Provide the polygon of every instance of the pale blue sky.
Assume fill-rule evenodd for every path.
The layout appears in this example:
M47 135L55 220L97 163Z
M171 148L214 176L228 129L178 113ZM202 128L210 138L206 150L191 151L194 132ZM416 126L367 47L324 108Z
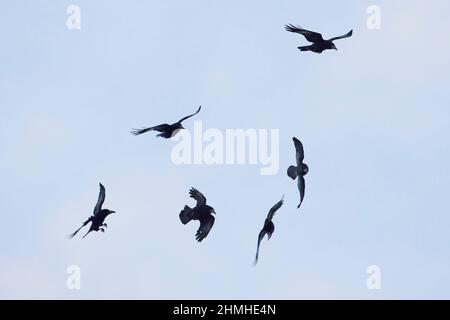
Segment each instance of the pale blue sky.
M21 0L2 3L0 14L0 213L0 298L294 298L450 298L449 254L450 120L449 41L450 22L442 12L450 12L449 1L250 1L86 1ZM204 108L196 118L207 128L280 129L281 170L277 176L261 176L256 166L176 166L169 160L173 143L147 135L136 138L127 133L131 128L175 120L193 111L200 103ZM187 192L192 185L204 193L217 212L216 223L208 238L200 244L195 242L196 223L183 226L177 216L185 204L194 205ZM93 212L100 180L107 188L105 207L119 212L108 219L108 232L70 240L64 238ZM298 52L296 46L307 43L299 36L283 31L287 22L322 32L326 38L355 29L352 38L335 42L339 50L315 54ZM300 211L296 209L298 194L295 183L285 175L285 168L295 161L291 136L303 140L309 170L305 200ZM259 266L252 266L258 232L270 207L284 194L286 202L274 219L276 230L271 240L262 242ZM371 291L366 288L366 268L373 263L382 267L382 291ZM66 267L75 264L82 268L82 289L74 292L66 288ZM66 27L68 4L79 4L82 14L82 30L70 32ZM366 8L375 3L382 8L382 30L368 30ZM192 130L193 121L186 121L185 127Z

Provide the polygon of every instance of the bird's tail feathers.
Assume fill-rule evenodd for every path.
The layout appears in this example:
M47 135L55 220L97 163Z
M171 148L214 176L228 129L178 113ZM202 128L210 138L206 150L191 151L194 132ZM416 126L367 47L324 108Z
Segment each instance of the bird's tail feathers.
M182 223L185 224L186 224L192 220L192 209L188 206L186 205L182 211L180 212L179 217Z

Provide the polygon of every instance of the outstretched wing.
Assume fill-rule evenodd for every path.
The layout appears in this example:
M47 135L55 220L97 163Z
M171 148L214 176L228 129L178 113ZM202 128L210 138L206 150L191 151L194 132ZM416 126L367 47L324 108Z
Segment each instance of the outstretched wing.
M196 207L200 207L206 204L206 199L203 194L196 189L195 188L191 188L189 191L190 197L196 200L197 202Z
M205 238L206 238L212 228L214 224L215 219L214 216L213 216L209 214L204 216L200 219L200 226L196 234L196 240L200 242Z
M350 30L347 34L340 36L339 36L329 39L329 41L332 41L345 38L351 37L353 33L353 30Z
M274 216L277 210L283 205L284 201L284 194L282 198L282 199L275 204L270 210L268 214L267 219L271 220Z
M307 30L300 27L290 24L285 26L285 30L290 32L297 33L302 35L310 42L315 43L324 41L322 35L319 33Z
M69 239L72 238L84 227L92 220L92 217L89 218L89 219L85 221L81 227L79 228L73 233L68 236Z
M100 183L99 182L100 190L98 200L94 209L93 214L94 216L100 212L105 199L105 187Z
M303 199L304 199L305 191L305 180L303 176L299 176L298 181L298 187L300 194L300 202L297 208L299 208L302 203Z
M153 131L164 132L170 130L170 125L168 124L162 124L157 126L146 128L137 129L133 129L129 132L132 134L137 136L138 135L145 133L149 131Z
M179 120L178 123L180 123L189 118L199 113L201 109L201 106L199 106L198 110L194 113Z
M295 137L293 137L293 141L295 146L296 152L296 159L297 165L298 167L301 163L302 164L304 157L304 152L303 145L300 140L299 140Z
M266 234L266 232L264 228L260 231L258 238L257 247L257 249L256 254L254 262L254 265L256 265L258 261L259 256L259 252L260 244L262 240Z

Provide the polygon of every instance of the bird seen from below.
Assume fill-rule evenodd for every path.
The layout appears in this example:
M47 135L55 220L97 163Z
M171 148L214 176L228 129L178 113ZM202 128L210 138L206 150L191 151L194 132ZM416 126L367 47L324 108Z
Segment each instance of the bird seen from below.
M200 242L205 238L206 238L214 224L216 218L211 214L216 214L215 210L211 207L206 204L206 199L204 195L195 188L191 188L189 192L190 197L197 201L196 205L193 209L186 205L182 211L180 212L179 217L182 223L186 224L192 220L198 220L200 223L200 225L195 236L197 241Z
M284 195L283 198L272 207L269 212L266 219L265 220L264 225L262 229L259 234L258 238L256 256L255 255L254 265L256 265L258 261L260 244L262 240L265 236L267 233L268 239L269 241L275 229L275 227L272 221L273 218L276 212L283 204L284 200Z
M194 113L179 120L179 121L172 124L167 124L167 123L159 125L153 127L138 129L134 129L130 132L134 135L140 135L149 131L156 131L161 132L156 136L158 137L162 137L168 139L175 136L180 130L185 129L182 125L182 122L187 119L199 113L201 109L201 106L199 106L198 110Z
M105 188L100 182L100 190L98 200L93 212L93 215L86 220L80 228L73 233L69 235L69 238L73 238L78 232L90 222L91 224L89 230L83 237L83 238L87 236L91 231L100 231L104 232L107 225L104 221L107 216L116 212L108 209L102 209L102 206L105 200Z
M325 50L329 49L333 49L337 50L337 48L333 42L335 40L351 37L353 33L353 30L350 30L347 34L340 36L334 37L328 40L324 40L321 34L316 32L310 31L290 24L285 26L285 30L291 32L300 34L304 36L306 40L312 43L312 45L306 46L301 46L297 48L301 51L310 51L318 53L322 53Z
M309 169L307 165L303 163L304 157L304 153L303 144L296 137L292 137L295 146L296 152L296 166L291 165L287 170L287 175L294 180L297 178L297 183L300 194L300 202L297 208L299 208L304 198L305 192L305 181L304 176L308 173Z

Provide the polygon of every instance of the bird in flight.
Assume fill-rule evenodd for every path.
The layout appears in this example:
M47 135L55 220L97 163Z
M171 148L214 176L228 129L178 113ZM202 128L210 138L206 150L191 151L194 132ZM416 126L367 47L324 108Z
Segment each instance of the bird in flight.
M283 198L272 207L269 212L266 219L265 220L264 225L258 236L257 249L255 258L254 265L256 265L258 261L260 243L266 234L268 235L268 239L269 241L275 229L275 227L272 221L273 218L276 212L283 204L284 200L283 201L284 195Z
M73 233L69 235L69 238L73 238L78 232L90 222L91 224L89 230L83 237L83 238L87 236L91 231L100 231L104 232L107 225L104 221L107 216L116 212L108 209L101 209L105 199L105 188L100 182L100 190L98 200L93 212L93 215L86 220L80 228Z
M308 173L309 169L307 165L303 163L304 155L304 151L302 143L295 137L293 137L293 141L295 146L296 152L296 166L291 165L287 170L287 175L294 180L298 178L297 185L298 183L298 187L300 194L300 202L297 208L299 208L303 200L305 193L305 181L304 176Z
M321 34L316 32L310 31L290 24L285 26L285 30L291 32L300 34L304 36L306 40L312 43L312 45L306 46L301 46L297 48L301 51L310 51L318 53L322 53L325 50L329 49L333 49L337 50L337 48L333 42L335 40L351 37L354 30L350 30L347 34L340 36L334 37L328 40L324 40Z
M182 127L182 122L187 119L199 113L201 109L201 106L199 106L198 110L194 113L179 120L179 121L172 124L167 124L167 123L159 125L153 127L138 129L132 129L131 133L134 135L140 135L149 131L156 131L161 132L156 136L161 137L162 137L167 139L175 136L180 130L184 129L183 125Z
M185 205L184 209L180 212L179 217L182 223L186 224L192 220L198 220L200 223L199 229L198 229L195 237L198 242L200 242L205 238L206 238L214 224L215 219L212 214L216 214L215 210L211 207L206 204L206 199L204 195L195 188L191 188L189 191L189 196L197 201L195 208L190 208L189 206Z

